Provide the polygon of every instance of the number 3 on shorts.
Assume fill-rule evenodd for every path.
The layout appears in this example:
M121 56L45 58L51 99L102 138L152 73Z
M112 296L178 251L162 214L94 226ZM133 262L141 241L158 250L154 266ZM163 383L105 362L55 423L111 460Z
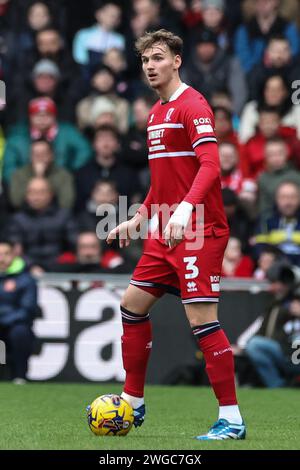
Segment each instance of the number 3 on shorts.
M197 277L199 273L199 270L197 266L195 266L196 260L197 262L197 257L195 256L191 257L184 257L183 260L185 264L186 262L186 271L192 271L185 274L185 279L193 279Z

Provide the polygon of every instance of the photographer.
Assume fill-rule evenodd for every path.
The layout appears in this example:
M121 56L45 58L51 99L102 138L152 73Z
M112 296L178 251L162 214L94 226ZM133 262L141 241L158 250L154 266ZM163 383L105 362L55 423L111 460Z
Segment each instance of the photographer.
M26 382L27 363L33 347L34 337L31 327L32 321L37 309L37 290L35 281L26 270L24 261L20 258L15 256L13 244L6 240L0 240L0 340L4 341L10 356L10 362L13 381L17 384L22 384Z
M268 271L267 276L271 283L271 290L275 296L275 300L270 308L262 320L261 325L257 333L247 342L245 351L265 387L272 388L288 386L298 376L300 376L300 362L295 360L295 346L300 344L300 290L295 287L295 275L291 268L284 261L274 262L272 267Z

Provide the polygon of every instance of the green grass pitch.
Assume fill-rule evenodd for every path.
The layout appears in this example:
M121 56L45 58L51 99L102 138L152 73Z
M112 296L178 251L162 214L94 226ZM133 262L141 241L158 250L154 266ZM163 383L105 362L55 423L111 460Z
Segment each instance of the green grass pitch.
M300 406L299 389L282 389L276 390L254 389L243 389L238 391L242 412L248 428L248 435L246 441L201 442L194 440L193 436L207 431L208 427L215 421L217 409L216 401L210 389L194 387L146 386L147 419L141 428L131 430L127 437L98 437L93 435L87 425L85 409L97 396L107 393L120 393L120 385L68 384L28 384L21 386L1 382L0 387L1 392L0 409L0 449L75 449L84 450L93 449L105 451L110 450L172 450L233 449L300 449Z

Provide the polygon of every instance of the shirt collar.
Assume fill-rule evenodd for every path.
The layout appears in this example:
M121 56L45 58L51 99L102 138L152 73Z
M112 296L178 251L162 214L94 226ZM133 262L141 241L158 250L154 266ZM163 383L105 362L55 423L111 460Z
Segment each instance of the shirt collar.
M169 99L169 102L174 101L189 87L187 84L183 83L182 82L178 89L173 93Z

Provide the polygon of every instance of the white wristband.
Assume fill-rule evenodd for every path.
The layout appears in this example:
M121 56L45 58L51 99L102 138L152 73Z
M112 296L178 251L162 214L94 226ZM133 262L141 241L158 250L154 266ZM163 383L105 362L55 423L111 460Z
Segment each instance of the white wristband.
M176 223L186 228L187 226L193 210L193 206L192 204L185 201L182 201L178 206L171 217L170 216L169 224L172 223Z

